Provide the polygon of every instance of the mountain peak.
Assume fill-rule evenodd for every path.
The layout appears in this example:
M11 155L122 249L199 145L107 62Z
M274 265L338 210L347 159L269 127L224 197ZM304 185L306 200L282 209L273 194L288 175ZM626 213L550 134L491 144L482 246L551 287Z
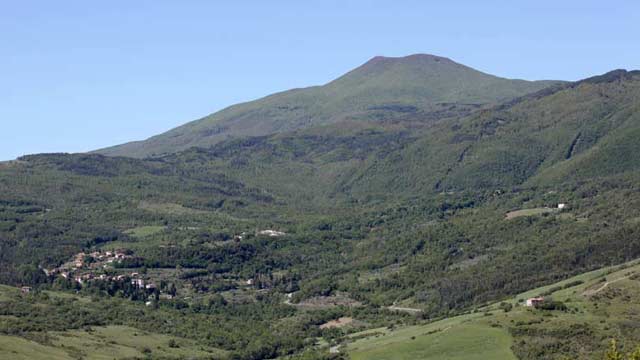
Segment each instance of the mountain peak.
M357 69L374 69L383 68L387 66L424 66L442 64L453 64L460 65L448 58L429 54L414 54L410 55L397 57L377 56L372 58Z
M481 72L443 57L427 54L414 54L401 57L376 56L357 68L322 86L291 90L275 94L247 103L235 105L214 114L141 142L136 142L98 151L104 154L142 157L179 151L195 146L206 147L226 139L253 136L260 136L341 122L346 119L368 122L378 122L405 115L409 108L411 113L432 114L423 118L435 121L441 114L439 104L459 104L472 107L500 102L534 92L553 84L553 82L533 82L505 79Z
M439 62L443 61L454 62L448 58L430 54L417 53L405 56L394 57L384 56L375 56L366 63L391 62L405 62L426 61Z

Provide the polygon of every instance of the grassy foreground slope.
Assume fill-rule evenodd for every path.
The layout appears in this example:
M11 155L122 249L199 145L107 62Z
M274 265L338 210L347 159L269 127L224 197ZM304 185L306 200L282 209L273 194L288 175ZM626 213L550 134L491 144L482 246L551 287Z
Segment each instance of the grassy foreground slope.
M19 310L13 309L3 309L0 314L0 358L33 360L46 359L131 359L135 358L192 359L221 359L227 357L227 352L186 338L157 333L150 328L146 331L135 328L137 321L132 321L127 325L117 325L126 322L125 317L117 314L121 312L145 312L144 305L131 303L118 303L119 309L104 317L105 308L116 304L102 304L99 299L53 291L47 291L36 294L20 294L19 289L0 285L0 306L15 306L16 302L20 302L27 306ZM75 311L66 313L59 307L63 304L71 304ZM31 316L32 320L23 323L22 316Z
M134 142L97 151L105 155L142 157L176 152L193 146L206 147L229 138L260 136L333 123L349 119L378 122L396 118L421 116L427 122L439 119L445 114L470 111L483 104L496 103L539 90L559 82L545 81L533 82L500 78L486 74L454 62L446 58L429 55L414 55L400 58L375 57L363 65L326 85L285 91L251 102L235 105L196 121L184 125L144 141Z
M146 332L131 327L119 326L107 326L105 327L96 327L85 330L75 330L46 333L44 344L16 336L0 336L0 358L22 360L75 359L79 358L101 360L136 358L149 358L152 353L154 358L175 359L201 359L224 358L225 352L215 349L203 347L190 340Z
M350 335L343 348L353 360L366 359L508 359L601 359L610 339L618 339L624 352L633 350L640 340L640 331L637 327L640 306L635 300L640 294L640 262L636 260L622 265L609 267L582 274L551 285L531 290L500 302L492 304L470 313L422 325L392 329L387 328L375 329ZM555 308L546 310L522 306L526 298L544 295Z
M385 334L357 341L348 347L350 358L354 360L377 359L383 360L438 359L456 360L469 359L476 359L515 360L516 358L510 349L512 341L511 336L503 329L493 328L481 323L468 323L475 317L467 316L439 322L430 325L405 328L392 331L383 330L380 334Z

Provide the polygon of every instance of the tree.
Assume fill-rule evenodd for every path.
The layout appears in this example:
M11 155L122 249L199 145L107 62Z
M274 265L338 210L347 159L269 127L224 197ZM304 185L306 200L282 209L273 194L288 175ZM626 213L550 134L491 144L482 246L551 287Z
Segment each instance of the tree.
M512 310L513 306L511 303L503 302L501 302L499 306L504 312L508 312Z

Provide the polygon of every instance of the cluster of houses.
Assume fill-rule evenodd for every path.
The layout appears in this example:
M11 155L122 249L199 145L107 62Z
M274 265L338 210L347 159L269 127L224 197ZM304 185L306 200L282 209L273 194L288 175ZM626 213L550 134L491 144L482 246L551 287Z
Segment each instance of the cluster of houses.
M43 269L43 270L47 276L52 276L59 275L66 279L73 278L83 280L93 279L93 274L91 273L80 276L73 277L74 273L84 269L96 270L97 269L107 269L111 264L125 259L131 257L121 250L117 250L115 251L107 251L103 252L97 251L88 254L83 252L76 254L70 262L68 262L57 268L51 269ZM92 277L86 277L86 275L90 275Z
M158 295L159 299L172 300L174 295L167 293L160 292L155 283L145 279L140 273L136 272L125 273L116 275L109 275L103 271L113 265L113 263L132 257L121 250L98 252L86 253L82 252L77 254L68 262L59 267L52 269L42 269L47 276L55 277L59 276L65 279L71 280L80 285L84 285L92 281L121 282L128 281L137 288L149 292L158 291ZM32 288L24 285L21 289L22 294L27 294L31 292ZM149 301L146 305L150 305Z
M286 233L284 232L268 229L266 230L262 230L257 232L257 235L262 235L272 237L278 237L286 235Z
M279 237L284 236L287 234L284 232L270 229L267 229L263 230L257 230L255 233L256 236L260 236ZM248 234L249 233L245 232L240 233L242 234L236 235L232 238L237 242L244 240L247 236Z
M112 264L131 257L122 250L116 250L114 251L96 251L89 253L80 252L74 256L72 260L57 268L51 269L42 269L47 276L59 276L65 279L69 279L81 285L93 280L108 281L124 281L130 278L131 284L141 289L153 290L157 287L154 283L145 281L136 271L129 274L109 275L104 273L100 274L96 274L97 270L103 270L109 268Z
M140 289L154 290L157 286L153 283L145 281L137 272L132 272L129 274L121 274L112 276L104 274L96 275L90 272L80 275L74 276L72 280L77 283L82 285L88 282L93 280L106 281L117 281L115 282L125 281L126 279L130 279L131 284L134 285ZM70 278L63 273L60 275L66 279Z

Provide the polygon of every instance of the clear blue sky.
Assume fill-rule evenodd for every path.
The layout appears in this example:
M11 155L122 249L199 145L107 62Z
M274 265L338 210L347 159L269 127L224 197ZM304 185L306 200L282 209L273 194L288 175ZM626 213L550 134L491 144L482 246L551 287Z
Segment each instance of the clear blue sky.
M636 1L358 1L339 0L309 1L162 1L158 0L62 1L0 0L0 160L11 159L23 154L42 152L80 152L148 137L238 102L254 99L281 90L324 83L359 65L375 55L397 56L415 53L429 53L444 56L486 72L506 77L530 79L578 79L618 68L640 68L640 2Z

